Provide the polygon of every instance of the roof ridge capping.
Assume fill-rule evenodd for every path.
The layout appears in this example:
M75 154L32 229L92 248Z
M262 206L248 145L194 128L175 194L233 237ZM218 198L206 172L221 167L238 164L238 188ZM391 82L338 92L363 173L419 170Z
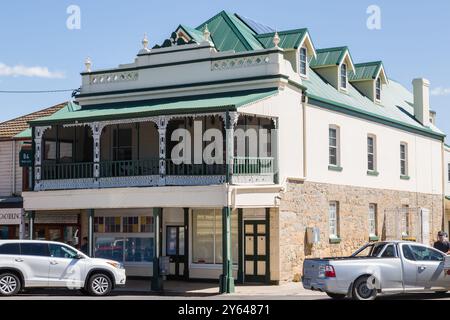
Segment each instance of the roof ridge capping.
M277 33L280 35L283 34L297 33L301 32L305 32L305 31L309 32L309 29L307 28L297 28L295 29L291 29L279 31L270 32L266 33L256 34L255 37L259 37L274 36L276 32Z

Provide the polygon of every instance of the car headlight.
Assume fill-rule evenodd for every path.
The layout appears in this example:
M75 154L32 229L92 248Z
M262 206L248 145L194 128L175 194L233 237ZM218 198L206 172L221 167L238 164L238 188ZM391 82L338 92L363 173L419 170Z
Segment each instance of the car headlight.
M119 269L123 269L124 268L122 263L113 261L107 261L108 264L114 267Z

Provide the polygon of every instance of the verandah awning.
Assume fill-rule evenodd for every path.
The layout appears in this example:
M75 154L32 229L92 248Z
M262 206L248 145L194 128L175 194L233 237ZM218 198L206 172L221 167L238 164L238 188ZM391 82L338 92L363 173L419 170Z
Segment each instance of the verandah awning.
M196 96L188 96L136 102L126 102L86 106L82 108L74 103L70 102L66 107L50 116L37 119L29 122L33 126L94 121L131 118L171 114L198 113L204 113L231 110L235 110L239 107L249 104L274 95L278 92L277 87L257 90L234 92Z

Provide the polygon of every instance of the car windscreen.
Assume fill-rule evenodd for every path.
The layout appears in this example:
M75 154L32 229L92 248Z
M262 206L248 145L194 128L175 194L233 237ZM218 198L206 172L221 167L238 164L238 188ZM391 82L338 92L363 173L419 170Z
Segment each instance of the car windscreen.
M387 243L370 243L372 244L368 244L357 251L351 256L353 257L377 257L383 249L386 244Z

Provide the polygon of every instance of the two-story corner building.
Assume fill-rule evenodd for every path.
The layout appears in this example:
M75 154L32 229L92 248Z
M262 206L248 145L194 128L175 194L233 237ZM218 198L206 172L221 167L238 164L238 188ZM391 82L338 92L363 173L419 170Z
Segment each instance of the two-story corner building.
M450 234L450 146L445 144L444 149L444 173L445 195L445 225L444 227L448 234Z
M28 124L28 121L50 115L63 108L66 104L64 103L4 122L0 124L0 239L17 239L25 237L27 232L25 228L27 221L24 217L22 190L31 190L31 168L33 164L32 154L31 131Z
M356 63L347 47L316 49L307 28L279 32L236 14L221 12L195 28L180 24L165 42L149 50L147 37L134 62L105 70L91 70L91 61L87 60L79 95L59 113L32 121L35 158L33 191L24 193L25 209L30 212L30 228L42 212L57 212L59 216L77 214L81 220L81 236L89 236L89 254L123 260L129 275L158 275L166 266L156 267L169 256L168 276L180 279L221 279L221 291L231 291L233 280L277 283L298 278L305 257L348 254L368 240L404 237L428 243L443 223L442 151L444 135L430 120L428 80L413 80L414 93L388 77L381 62Z

